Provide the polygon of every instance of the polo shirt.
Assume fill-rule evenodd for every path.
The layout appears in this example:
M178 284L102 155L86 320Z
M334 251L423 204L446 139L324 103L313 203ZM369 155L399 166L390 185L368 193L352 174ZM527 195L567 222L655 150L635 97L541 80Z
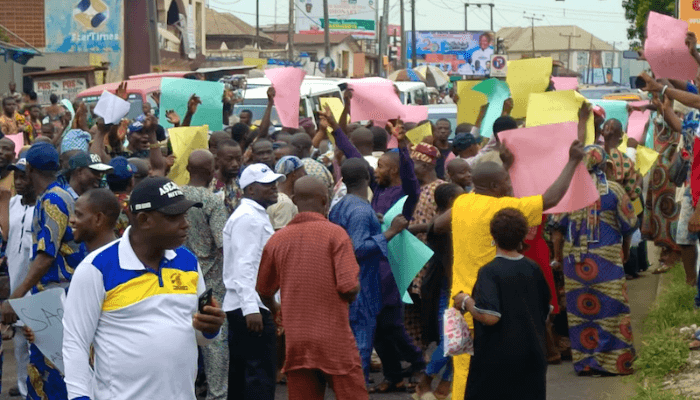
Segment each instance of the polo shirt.
M65 368L65 379L69 399L152 399L156 400L195 399L194 383L197 370L198 344L206 344L206 338L192 326L193 316L198 310L198 296L206 290L197 258L184 247L166 251L158 272L146 267L136 256L129 241L130 226L121 238L91 253L76 269L65 304L64 317L63 357ZM94 377L89 363L91 343L95 350Z

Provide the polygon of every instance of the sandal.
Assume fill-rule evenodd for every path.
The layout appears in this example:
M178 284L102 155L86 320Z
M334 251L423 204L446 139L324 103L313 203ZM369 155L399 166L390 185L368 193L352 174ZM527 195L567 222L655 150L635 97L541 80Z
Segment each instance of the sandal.
M696 350L700 349L700 340L693 340L693 341L689 343L689 349L692 350Z
M652 271L653 274L660 274L668 272L668 271L673 267L668 265L664 264Z
M372 387L367 391L370 393L384 393L401 392L405 392L407 388L404 381L397 382L393 382L386 380Z

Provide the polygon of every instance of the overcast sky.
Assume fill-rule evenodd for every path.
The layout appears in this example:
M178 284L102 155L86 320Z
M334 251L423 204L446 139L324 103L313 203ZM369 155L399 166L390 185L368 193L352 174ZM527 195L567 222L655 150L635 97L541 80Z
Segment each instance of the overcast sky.
M470 3L482 2L495 4L494 11L494 31L503 27L522 26L530 26L531 22L523 16L533 16L542 20L535 21L535 26L562 25L577 25L611 44L615 43L617 48L627 48L628 42L626 31L629 25L624 16L621 0L469 0ZM416 30L464 30L464 1L456 0L416 0ZM255 0L208 0L210 6L218 11L226 11L231 12L251 25L255 25ZM288 19L288 0L260 0L260 24L286 23ZM469 6L468 23L469 30L489 30L489 7ZM400 24L399 0L389 0L390 8L390 24ZM406 30L410 29L410 0L405 0L406 12L405 16Z

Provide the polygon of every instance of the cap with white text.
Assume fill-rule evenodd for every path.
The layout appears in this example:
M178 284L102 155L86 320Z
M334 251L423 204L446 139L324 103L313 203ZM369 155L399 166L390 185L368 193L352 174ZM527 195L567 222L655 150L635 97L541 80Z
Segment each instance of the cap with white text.
M189 208L194 207L201 208L204 204L187 199L182 191L174 182L169 179L161 177L148 177L139 183L133 190L130 196L129 206L132 213L154 211L158 211L167 215L177 215L185 213Z

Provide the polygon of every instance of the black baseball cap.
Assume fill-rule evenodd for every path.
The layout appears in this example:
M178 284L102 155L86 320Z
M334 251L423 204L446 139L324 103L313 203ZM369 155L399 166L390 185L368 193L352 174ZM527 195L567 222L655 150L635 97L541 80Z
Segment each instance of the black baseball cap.
M196 207L201 208L204 204L187 199L182 191L174 182L169 179L161 177L148 177L139 183L133 190L130 196L129 206L132 213L152 211L158 211L167 215L176 215L183 214L192 207Z

